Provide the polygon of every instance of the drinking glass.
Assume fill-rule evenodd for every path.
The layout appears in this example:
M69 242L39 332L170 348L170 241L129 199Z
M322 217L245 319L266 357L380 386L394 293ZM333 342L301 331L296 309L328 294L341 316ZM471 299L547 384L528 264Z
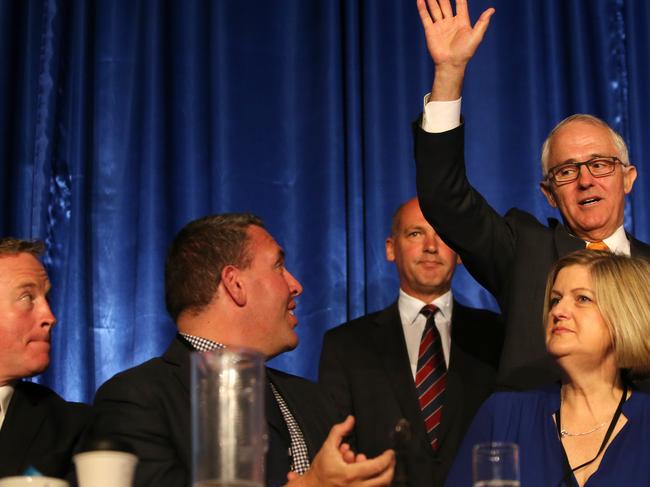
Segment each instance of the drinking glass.
M474 446L472 454L473 482L474 487L520 487L518 445L514 443L498 442L491 442L489 443L481 443Z
M264 357L258 353L244 348L228 348L205 352L193 352L191 359L191 384L193 483L194 487L264 487L265 479L264 469L267 438L264 404L265 378Z

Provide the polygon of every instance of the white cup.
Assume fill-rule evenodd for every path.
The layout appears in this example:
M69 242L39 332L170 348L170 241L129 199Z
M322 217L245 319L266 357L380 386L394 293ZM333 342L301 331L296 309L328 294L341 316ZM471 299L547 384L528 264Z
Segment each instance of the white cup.
M0 487L69 487L69 483L64 480L50 477L36 476L13 476L11 477L7 477L0 479Z
M136 465L138 461L137 456L131 453L118 451L98 450L85 452L74 455L73 459L75 464L79 487L131 487Z

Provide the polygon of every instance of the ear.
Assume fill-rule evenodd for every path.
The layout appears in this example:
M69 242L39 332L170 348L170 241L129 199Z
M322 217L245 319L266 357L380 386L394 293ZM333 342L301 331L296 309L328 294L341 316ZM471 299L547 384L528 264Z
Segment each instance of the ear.
M457 254L456 257L456 265L461 265L463 264L462 261L461 257Z
M225 291L237 305L241 307L246 305L247 297L245 285L239 268L231 265L227 265L222 269L221 276L221 283Z
M550 187L550 183L545 182L541 182L540 185L540 189L546 198L548 202L553 208L557 208L557 205L555 197L551 188Z
M637 172L635 166L628 166L624 168L624 190L625 194L629 194L631 191L634 183L637 177Z
M385 247L386 257L387 261L392 262L396 261L395 260L394 243L393 237L388 237L385 241Z

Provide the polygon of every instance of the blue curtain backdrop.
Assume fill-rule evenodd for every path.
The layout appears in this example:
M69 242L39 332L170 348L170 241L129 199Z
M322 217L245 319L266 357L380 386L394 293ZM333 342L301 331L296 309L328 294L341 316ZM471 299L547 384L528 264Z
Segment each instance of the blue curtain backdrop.
M397 295L397 277L384 257L384 241L395 206L415 193L410 123L418 115L433 74L413 0L139 1L1 0L0 15L0 234L47 240L46 262L53 284L52 305L60 322L54 332L52 366L40 379L70 399L89 400L98 386L115 373L161 353L175 332L163 304L163 262L171 237L188 221L208 213L247 210L261 215L287 252L287 265L306 288L298 307L300 348L275 360L273 365L314 378L323 331L348 319L388 305ZM544 219L554 214L536 189L540 178L538 151L547 132L559 119L578 111L602 116L624 134L640 174L626 213L626 226L643 240L650 241L650 28L650 8L645 0L474 0L470 6L473 18L491 4L498 10L468 74L463 99L470 178L499 212L516 205ZM461 270L453 287L462 302L493 307L490 297Z

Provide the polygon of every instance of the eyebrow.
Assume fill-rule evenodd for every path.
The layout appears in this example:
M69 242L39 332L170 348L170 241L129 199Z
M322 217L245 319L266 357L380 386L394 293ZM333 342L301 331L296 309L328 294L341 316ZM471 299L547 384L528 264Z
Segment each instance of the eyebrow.
M592 293L594 292L592 289L584 287L579 287L571 289L571 292L582 291L587 291Z
M593 159L600 158L604 158L617 157L619 156L610 156L598 153L592 153L587 160L588 161L577 161L576 159L572 158L568 159L553 166L553 168L558 167L562 165L569 164L573 164L577 162L586 162Z
M403 228L404 232L409 232L415 230L425 230L425 228L424 226L420 224L415 224L417 225L413 225L407 226Z
M27 281L29 282L25 282L21 283L14 288L18 289L31 289L36 288L38 287L36 283L31 281Z
M39 284L33 281L24 281L15 287L16 290L25 290L38 289L40 288ZM45 281L44 286L46 296L50 292L52 287L49 279Z
M583 287L576 287L578 288L573 288L568 291L572 293L578 292L585 291L589 292L593 294L594 292L592 289ZM559 291L555 289L551 289L551 294L555 293L556 294L561 295L563 294Z

